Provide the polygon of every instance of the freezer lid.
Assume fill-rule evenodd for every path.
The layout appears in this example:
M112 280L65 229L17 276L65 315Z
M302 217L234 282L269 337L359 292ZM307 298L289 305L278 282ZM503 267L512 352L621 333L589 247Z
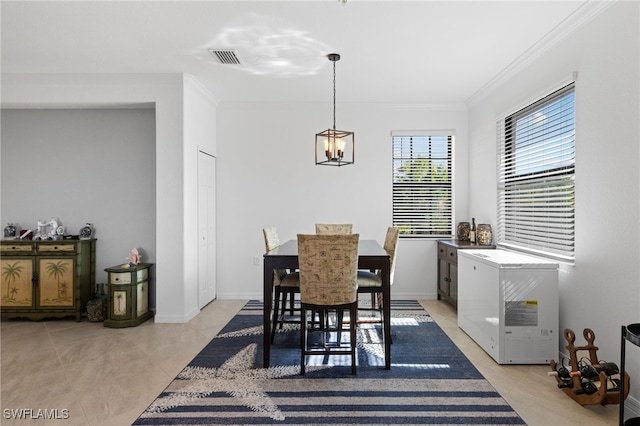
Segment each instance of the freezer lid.
M483 263L502 269L558 269L559 265L557 262L533 256L511 251L500 249L490 250L482 249L480 250L467 249L463 250L458 250L458 257L467 257L476 261Z

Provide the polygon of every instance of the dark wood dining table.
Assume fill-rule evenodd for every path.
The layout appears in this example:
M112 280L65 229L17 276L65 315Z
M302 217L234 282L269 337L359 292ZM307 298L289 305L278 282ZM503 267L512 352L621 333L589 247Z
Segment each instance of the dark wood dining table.
M273 301L273 269L298 269L298 249L297 240L290 240L278 247L264 254L263 323L264 327L263 342L263 367L268 369L270 362L272 305ZM358 268L365 270L381 270L382 276L383 340L385 359L385 369L389 370L391 366L390 296L390 256L376 240L360 240L358 248Z

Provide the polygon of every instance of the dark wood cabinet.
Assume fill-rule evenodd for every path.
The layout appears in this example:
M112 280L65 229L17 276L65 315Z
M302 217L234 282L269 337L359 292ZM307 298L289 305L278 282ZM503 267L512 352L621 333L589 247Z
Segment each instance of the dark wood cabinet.
M452 239L448 240L438 240L437 248L438 250L438 263L437 267L438 281L438 299L445 300L457 309L458 289L458 283L457 279L458 275L457 266L457 251L463 249L495 249L495 245L480 245L466 241L462 241Z

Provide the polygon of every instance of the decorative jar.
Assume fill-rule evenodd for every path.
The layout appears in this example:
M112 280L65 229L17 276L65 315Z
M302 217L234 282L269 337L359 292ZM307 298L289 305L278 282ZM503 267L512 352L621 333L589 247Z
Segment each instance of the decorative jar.
M457 227L457 239L460 241L470 241L470 226L469 222L460 222Z
M487 224L479 224L477 227L477 231L476 240L479 245L492 245L492 232L491 225Z

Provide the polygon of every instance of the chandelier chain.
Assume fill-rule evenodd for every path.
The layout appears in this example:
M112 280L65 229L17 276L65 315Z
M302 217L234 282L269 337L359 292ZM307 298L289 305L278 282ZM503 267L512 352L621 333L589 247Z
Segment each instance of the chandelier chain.
M336 130L336 63L337 62L333 61L333 129Z

